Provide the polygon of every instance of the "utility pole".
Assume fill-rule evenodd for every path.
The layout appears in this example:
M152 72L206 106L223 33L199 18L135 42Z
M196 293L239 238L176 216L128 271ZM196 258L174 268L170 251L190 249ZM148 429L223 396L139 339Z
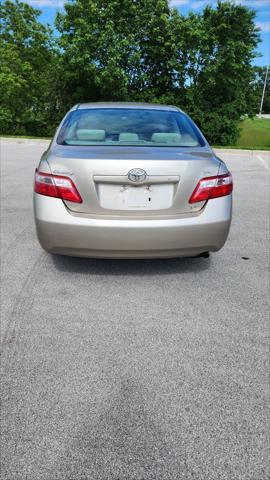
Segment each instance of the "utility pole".
M267 81L268 76L269 66L267 66L266 71L265 79L264 84L262 95L261 103L260 107L259 116L261 116L262 112L263 105L265 94L266 87Z

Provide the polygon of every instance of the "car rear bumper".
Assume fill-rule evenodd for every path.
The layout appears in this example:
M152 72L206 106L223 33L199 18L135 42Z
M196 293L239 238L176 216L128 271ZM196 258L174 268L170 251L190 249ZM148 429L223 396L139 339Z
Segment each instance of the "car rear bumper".
M200 213L189 217L185 216L144 219L127 219L116 217L106 217L71 214L60 199L34 194L34 210L37 233L40 244L48 252L67 255L106 258L150 258L188 256L194 256L207 251L217 251L223 246L227 238L230 228L232 209L232 196L228 196L210 200Z

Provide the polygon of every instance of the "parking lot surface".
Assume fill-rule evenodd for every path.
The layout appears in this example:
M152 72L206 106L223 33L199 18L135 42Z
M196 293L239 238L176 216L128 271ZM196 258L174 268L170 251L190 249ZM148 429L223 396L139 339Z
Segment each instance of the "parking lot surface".
M32 188L34 169L42 152L46 149L47 142L2 139L0 148L2 169L1 189L2 289L1 331L2 335L2 414L1 479L18 480L223 480L265 480L269 478L266 409L269 394L267 374L269 304L267 296L269 258L269 154L264 152L220 151L218 155L226 161L234 176L234 214L230 236L224 248L209 258L131 261L101 260L53 257L42 251L36 239L32 211Z

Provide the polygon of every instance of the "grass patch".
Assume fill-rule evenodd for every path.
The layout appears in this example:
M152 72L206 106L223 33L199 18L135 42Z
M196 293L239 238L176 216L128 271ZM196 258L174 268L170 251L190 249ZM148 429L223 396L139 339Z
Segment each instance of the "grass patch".
M236 147L240 148L259 149L263 150L265 149L270 150L270 119L260 118L256 117L252 119L247 118L240 123L241 134L236 144Z
M240 137L235 145L227 146L215 145L214 149L215 148L241 149L254 150L270 150L270 119L260 118L256 117L252 119L247 118L242 121L239 126L241 130Z

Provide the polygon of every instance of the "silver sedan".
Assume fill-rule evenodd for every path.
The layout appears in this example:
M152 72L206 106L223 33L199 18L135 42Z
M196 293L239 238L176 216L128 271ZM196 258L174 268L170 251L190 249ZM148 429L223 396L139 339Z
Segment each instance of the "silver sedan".
M46 251L56 254L109 258L150 258L207 255L222 248L227 238L231 223L233 178L222 160L217 158L204 137L192 120L177 107L134 103L93 103L76 105L67 114L61 123L47 151L43 154L35 174L34 211L37 234L40 244Z

